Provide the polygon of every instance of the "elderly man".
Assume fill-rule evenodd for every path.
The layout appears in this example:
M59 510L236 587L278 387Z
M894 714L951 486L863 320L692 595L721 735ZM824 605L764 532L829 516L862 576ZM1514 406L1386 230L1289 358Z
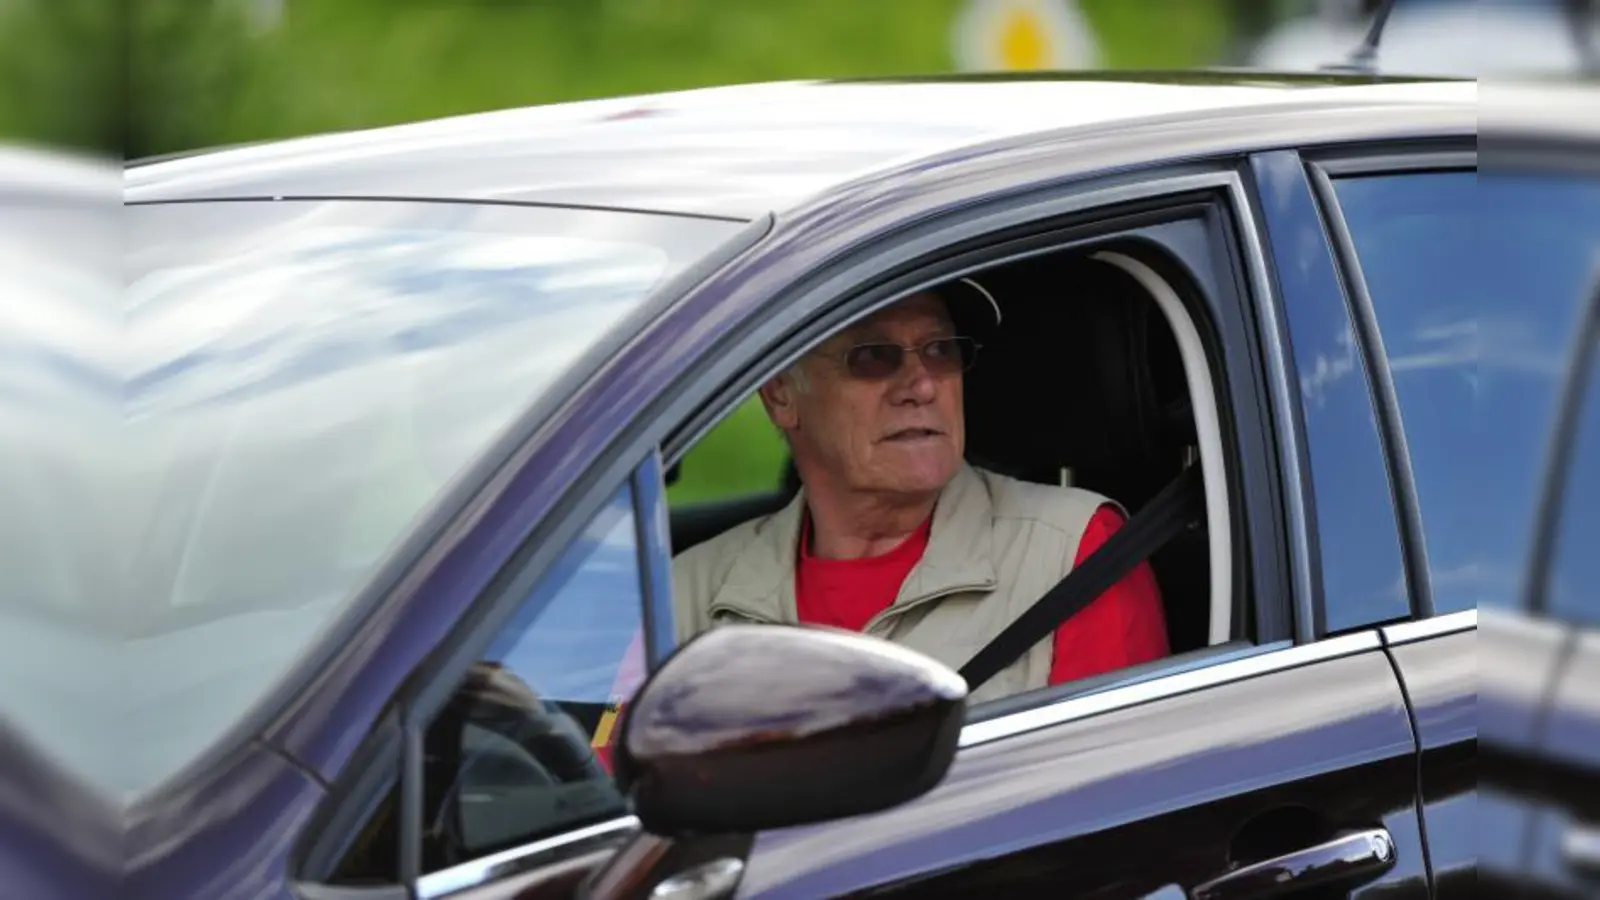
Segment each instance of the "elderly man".
M1113 534L1125 519L1115 502L1085 490L1027 483L973 467L964 461L963 376L978 347L971 338L957 333L948 303L972 302L965 286L914 295L838 333L760 389L763 406L788 442L803 488L786 509L745 523L678 555L673 566L680 639L728 622L810 623L863 631L923 652L958 668ZM1141 663L1168 654L1163 611L1153 573L1143 564L971 696L981 701ZM986 292L967 282L988 301L985 313L996 321L1000 312Z

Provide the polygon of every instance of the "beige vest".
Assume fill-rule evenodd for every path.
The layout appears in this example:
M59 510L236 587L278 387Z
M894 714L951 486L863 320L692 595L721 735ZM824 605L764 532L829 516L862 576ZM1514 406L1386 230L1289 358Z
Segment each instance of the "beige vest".
M1111 501L1090 491L1028 483L964 465L939 497L927 548L904 582L893 604L868 622L864 632L910 647L957 669L1072 570L1080 539L1097 508ZM711 627L734 622L796 624L795 566L804 502L804 491L779 512L744 523L679 555L674 561L674 601L680 642ZM971 695L971 702L980 702L1046 686L1053 659L1053 642L1045 639Z

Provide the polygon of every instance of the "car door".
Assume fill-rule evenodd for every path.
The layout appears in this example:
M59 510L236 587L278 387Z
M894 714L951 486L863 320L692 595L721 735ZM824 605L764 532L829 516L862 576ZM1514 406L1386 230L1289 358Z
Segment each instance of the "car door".
M1415 760L1404 702L1376 633L1368 632L1305 645L1263 647L1211 665L968 725L960 757L944 783L928 796L887 814L827 826L762 836L753 855L740 896L770 898L839 895L871 886L878 897L1055 896L1135 899L1175 884L1197 897L1257 897L1285 878L1301 878L1302 896L1318 896L1316 879L1327 877L1339 896L1427 896L1427 881L1414 805Z
M1367 325L1381 382L1391 394L1382 405L1397 470L1397 499L1410 509L1408 533L1415 560L1413 585L1433 614L1421 621L1384 630L1412 704L1423 754L1422 791L1432 861L1441 897L1477 893L1481 868L1514 872L1527 817L1492 793L1479 803L1474 767L1478 726L1476 605L1495 611L1518 605L1520 574L1528 569L1547 437L1558 416L1563 383L1559 366L1537 363L1564 359L1591 276L1592 249L1600 242L1600 181L1547 169L1501 166L1479 173L1472 154L1446 148L1395 153L1384 147L1318 157L1311 172L1339 251L1348 292ZM1560 629L1529 621L1510 627L1498 616L1485 639L1483 728L1496 746L1531 749L1541 706L1565 642Z
M975 710L956 766L938 790L897 810L826 825L760 834L739 891L744 896L819 896L869 889L918 895L1051 890L1079 896L1137 897L1173 884L1207 897L1253 896L1288 876L1301 896L1424 896L1429 877L1416 804L1417 751L1408 709L1377 626L1411 616L1409 599L1371 598L1344 574L1365 573L1386 587L1401 555L1381 454L1355 471L1375 473L1375 483L1325 485L1326 471L1358 449L1317 444L1350 429L1315 416L1300 394L1307 340L1338 342L1327 322L1349 322L1330 257L1311 274L1268 263L1283 225L1262 220L1257 170L1228 159L1102 186L1058 186L1025 209L963 211L950 222L857 254L868 262L832 262L827 244L805 250L831 262L830 280L803 288L836 299L922 258L939 258L1008 222L1008 239L1030 220L1057 224L1067 212L1090 231L1116 221L1170 253L1165 262L1201 287L1212 380L1226 396L1228 501L1236 515L1228 537L1240 571L1235 639L1093 682ZM380 863L364 873L348 873L349 844L320 853L341 888L383 878L398 847L400 887L422 897L562 896L635 825L589 769L561 778L570 739L526 742L562 755L526 754L451 724L435 739L442 718L493 720L502 707L534 712L551 676L517 674L523 684L503 685L496 670L538 623L608 539L581 539L605 509L632 510L634 545L635 588L611 571L612 599L624 607L642 598L648 660L670 646L664 527L660 511L661 468L643 457L653 429L695 400L673 396L636 418L645 424L598 459L584 461L579 498L538 529L454 637L411 680L397 714L406 764L398 785L333 809L362 809L323 833L355 835ZM785 307L730 336L778 356L821 306L790 299ZM671 315L702 320L695 339L719 335L709 317L735 314L719 299L742 271L734 266L699 288ZM543 805L551 815L477 816L503 798L533 796L552 781L579 795ZM747 351L721 358L705 353L705 382L760 377ZM1369 395L1334 384L1335 411L1376 432ZM396 810L396 835L371 814L387 795ZM568 735L547 708L534 737ZM479 673L466 704L452 701L474 669ZM460 760L478 756L488 764L467 780ZM773 267L756 258L744 290ZM1302 176L1306 202L1291 211L1316 223ZM797 247L805 235L784 234L772 243ZM784 259L787 270L807 271L806 259ZM573 467L559 446L547 454ZM614 380L594 390L624 393ZM614 493L627 478L632 499Z
M1380 145L1311 156L1307 170L1340 264L1340 274L1365 355L1407 559L1405 583L1417 620L1383 628L1385 644L1402 677L1422 757L1419 792L1437 896L1463 896L1477 891L1476 790L1477 605L1492 588L1473 575L1510 566L1523 536L1511 526L1533 498L1527 471L1517 469L1479 490L1465 490L1470 472L1525 464L1536 451L1528 438L1549 414L1551 389L1545 378L1487 365L1471 341L1487 319L1513 320L1527 340L1556 341L1560 308L1540 319L1541 308L1518 310L1493 302L1491 282L1460 259L1483 259L1479 215L1484 206L1474 153L1465 148L1446 146L1402 153ZM1485 404L1506 408L1502 423L1522 425L1503 443L1486 439ZM1488 503L1500 516L1471 515L1467 504ZM1534 202L1515 211L1542 213L1552 212ZM1519 240L1533 240L1537 229L1517 229Z
M1336 340L1327 323L1348 321L1326 240L1323 264L1310 278L1269 265L1262 251L1298 235L1282 233L1291 223L1263 221L1251 196L1258 182L1248 169L1219 175L1219 216L1228 226L1212 231L1207 252L1233 269L1216 283L1214 333L1238 335L1213 377L1233 390L1256 390L1266 409L1230 402L1228 427L1244 445L1263 444L1276 458L1269 475L1285 500L1242 508L1236 538L1254 564L1249 590L1259 622L1282 621L1281 634L1256 633L1189 657L1160 661L1072 691L1010 699L974 709L956 763L942 786L897 810L834 824L763 834L757 842L739 895L754 898L834 896L869 890L877 897L1061 896L1134 899L1171 887L1195 897L1307 896L1429 896L1429 876L1416 801L1417 751L1409 710L1378 626L1412 616L1408 599L1385 606L1333 575L1399 563L1398 528L1377 443L1363 471L1374 483L1342 487L1342 497L1372 501L1366 522L1322 498L1313 470L1349 458L1346 445L1308 451L1305 405L1291 387L1305 376L1294 369L1303 340ZM1339 543L1321 513L1388 534L1387 542ZM1362 386L1340 413L1372 419L1372 402ZM1290 210L1317 223L1302 173L1303 206ZM1231 479L1248 469L1237 456L1228 462ZM1291 303L1317 316L1285 317ZM1348 423L1329 423L1334 434L1347 433Z

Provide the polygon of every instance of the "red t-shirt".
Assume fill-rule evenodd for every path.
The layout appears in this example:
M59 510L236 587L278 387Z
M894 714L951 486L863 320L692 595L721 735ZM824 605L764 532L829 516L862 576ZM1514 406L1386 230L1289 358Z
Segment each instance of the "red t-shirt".
M1049 684L1058 684L1161 658L1170 652L1159 588L1148 563L1142 563L1056 631ZM887 554L858 560L834 560L815 557L809 551L809 527L802 537L796 584L799 621L860 631L877 614L892 604L904 580L925 551L931 530L931 516L916 532ZM1089 522L1078 549L1075 565L1082 562L1123 525L1124 519L1115 507L1102 505Z

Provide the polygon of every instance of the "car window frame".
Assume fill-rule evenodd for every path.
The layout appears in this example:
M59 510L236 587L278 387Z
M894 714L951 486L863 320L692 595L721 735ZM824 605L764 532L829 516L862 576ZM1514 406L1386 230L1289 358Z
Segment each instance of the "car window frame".
M1330 240L1356 342L1365 367L1397 523L1412 621L1436 616L1422 513L1396 385L1380 330L1378 316L1345 215L1338 200L1333 180L1348 177L1371 177L1438 172L1478 171L1476 141L1451 140L1435 146L1373 145L1301 153L1325 232Z
M1226 432L1240 432L1239 417L1251 414L1252 434L1235 433L1226 446L1235 556L1249 559L1236 569L1235 587L1256 605L1258 643L1214 646L1203 659L1156 662L1149 671L1114 673L1107 683L1082 684L1065 696L1043 697L968 726L993 739L1085 715L1372 648L1376 633L1309 646L1292 627L1310 598L1295 586L1305 565L1307 534L1293 451L1285 453L1284 438L1294 432L1283 411L1291 390L1256 215L1238 160L1230 157L1055 184L1019 197L1005 197L915 225L882 241L864 243L823 271L776 294L724 340L725 354L705 354L686 377L689 387L663 387L661 395L567 494L573 499L556 522L541 525L495 579L532 585L625 478L649 471L652 485L634 495L657 497L661 504L637 519L651 545L645 617L652 669L674 649L665 499L665 472L699 436L762 380L839 325L925 284L994 264L998 236L1020 231L1044 242L1041 254L1070 246L1058 233L1076 226L1082 244L1129 231L1129 217L1162 220L1209 202L1221 216L1225 246L1208 243L1215 275L1231 295L1208 301L1234 304L1249 347L1232 371L1212 361L1211 374ZM401 882L426 898L494 881L619 842L639 824L630 816L580 829L432 873L419 872L421 792L415 775L402 793ZM522 601L521 592L486 590L434 660L418 669L402 701L406 772L417 767L421 733L465 669ZM1254 401L1248 410L1237 409L1240 395ZM1255 444L1244 456L1233 441Z
M1390 463L1392 430L1388 428L1382 389L1375 382L1381 377L1393 396L1392 380L1379 344L1382 376L1375 374L1366 329L1352 297L1340 241L1322 198L1322 175L1397 173L1416 168L1436 168L1442 162L1457 168L1476 158L1477 134L1443 133L1379 139L1362 138L1343 142L1318 141L1250 155L1254 178L1251 183L1261 229L1261 238L1273 269L1268 294L1284 324L1281 336L1285 357L1294 358L1287 305L1271 237L1284 238L1283 229L1314 223L1327 246L1334 290L1350 328L1359 371L1367 385L1368 406L1377 443L1379 469L1387 480L1385 510L1393 523L1397 542L1396 557L1407 586L1409 611L1402 617L1365 619L1332 631L1329 623L1323 540L1318 519L1311 436L1307 429L1307 410L1299 389L1292 389L1283 400L1292 418L1299 469L1305 475L1299 485L1307 517L1309 544L1302 588L1309 601L1295 611L1304 619L1296 622L1297 638L1304 642L1418 621L1416 596L1410 589L1413 564L1408 548L1421 545L1409 537L1408 524L1395 498L1399 484ZM1274 224L1266 204L1281 204L1290 193L1303 191L1310 203L1309 219L1299 210ZM1329 286L1321 281L1299 286L1298 290L1326 290ZM1300 364L1289 363L1292 379L1300 378ZM1415 491L1407 468L1407 485L1414 505Z
M1289 624L1295 618L1291 606L1302 605L1289 586L1293 539L1278 531L1270 561L1280 565L1281 589L1270 599L1257 581L1241 588L1249 569L1263 566L1252 548L1262 543L1248 532L1261 527L1261 512L1248 509L1236 490L1243 466L1236 447L1228 442L1226 464L1235 519L1232 551L1250 562L1235 569L1236 591L1244 591L1255 605L1273 607L1278 621L1266 624L1272 637L1253 644L1238 640L1092 678L986 703L969 716L969 729L980 723L997 722L988 729L1031 728L1030 722L1076 716L1083 700L1092 697L1117 705L1231 679L1226 665L1278 653L1298 646ZM1223 248L1208 242L1209 253L1231 252L1228 261L1214 261L1219 278L1233 276L1232 298L1206 298L1213 304L1239 303L1261 349L1253 361L1284 372L1282 359L1274 360L1273 342L1261 336L1276 332L1276 322L1258 299L1266 295L1266 271L1262 263L1260 238L1241 173L1229 162L1212 162L1204 174L1150 173L1112 189L1085 188L1073 196L1072 211L1092 221L1083 231L1099 230L1097 237L1079 237L1077 244L1093 243L1129 229L1117 222L1118 205L1132 198L1172 211L1182 206L1196 189L1216 191L1210 198L1226 221ZM839 325L918 287L994 265L999 259L981 249L964 258L891 290L883 288L837 304L831 313L787 341L787 351L773 350L765 364L746 364L743 377L721 387L717 401L707 402L663 445L668 465L681 457L766 376L777 371ZM1227 432L1237 430L1239 412L1229 413L1234 402L1221 361L1207 358ZM1274 415L1266 427L1275 465L1282 462L1277 443L1283 435L1282 417ZM1271 474L1275 494L1293 483L1275 469ZM1034 252L1057 252L1076 242L1061 238ZM1270 671L1277 663L1271 659L1246 664ZM1208 356L1218 351L1207 339ZM993 229L978 238L992 241Z

